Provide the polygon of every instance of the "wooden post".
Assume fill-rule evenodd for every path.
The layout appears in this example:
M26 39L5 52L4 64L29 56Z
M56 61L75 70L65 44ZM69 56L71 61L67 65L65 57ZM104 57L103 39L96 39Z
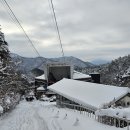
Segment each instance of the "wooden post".
M74 113L75 111L75 104L74 106Z
M98 122L100 122L100 116L98 116Z
M129 122L127 122L127 130L129 130Z
M114 117L114 125L116 128L116 119Z
M122 126L124 129L124 119L122 122Z
M92 119L93 117L93 111L92 113Z
M97 116L97 120L99 123L99 116Z
M102 123L102 115L100 118L100 123Z
M80 115L81 113L81 107L79 107L80 111Z
M100 123L102 123L102 115L100 118Z
M120 119L118 119L118 122L120 128Z
M101 117L99 115L99 122L101 122Z

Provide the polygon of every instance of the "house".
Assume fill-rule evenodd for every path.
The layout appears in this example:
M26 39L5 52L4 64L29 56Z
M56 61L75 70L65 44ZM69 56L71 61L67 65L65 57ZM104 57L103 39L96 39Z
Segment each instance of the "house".
M58 106L65 107L66 107L80 111L81 113L83 112L87 112L93 115L99 119L102 116L99 116L95 115L95 111L96 113L97 111L105 108L106 109L111 108L109 107L113 106L117 107L122 105L122 107L126 108L130 106L130 99L129 88L124 87L120 87L108 85L99 84L87 82L80 81L69 79L65 79L65 78L60 81L50 86L49 87L48 89L56 93L57 95L57 99L56 101ZM127 124L125 120L123 124Z

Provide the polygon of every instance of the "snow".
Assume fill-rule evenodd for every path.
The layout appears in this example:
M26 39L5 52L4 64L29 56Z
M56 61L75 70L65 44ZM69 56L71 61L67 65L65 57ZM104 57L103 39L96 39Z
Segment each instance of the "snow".
M125 78L130 77L130 67L125 71L127 72L123 74L122 77L123 78Z
M78 79L87 78L91 78L91 76L84 74L74 70L73 77L73 79ZM45 80L46 78L45 79L45 74L42 75L37 77L34 79L38 79Z
M0 114L3 113L3 108L0 104Z
M35 95L33 91L30 91L28 95L32 96Z
M125 78L130 77L130 75L126 74L125 74L121 76L123 77L121 78Z
M11 102L10 97L6 97L6 100L5 101L8 105L12 103Z
M130 108L110 108L106 109L101 109L96 111L95 114L101 116L106 116L104 115L112 117L124 118L130 120Z
M117 128L113 126L110 126L99 123L94 119L87 116L88 115L83 115L78 112L74 112L73 110L62 108L57 108L55 105L55 103L43 102L38 101L30 102L22 101L16 108L15 110L14 110L9 114L5 116L0 118L0 130L117 130L126 130L126 128Z
M40 99L42 101L50 101L50 97L49 99L46 95L42 95Z
M37 90L42 91L44 91L46 89L42 86L41 86L37 88Z
M46 80L45 79L45 74L42 75L35 78L36 79Z
M78 79L87 78L91 78L91 76L84 74L74 70L73 77L73 79Z
M96 109L100 108L104 103L109 103L114 100L118 100L118 99L126 94L128 88L112 86L108 85L98 84L88 82L78 81L70 79L65 79L64 77L64 79L48 87L48 89L49 89L54 92L59 94L60 95L61 95L84 106L86 106L95 110Z
M86 74L84 74L74 70L73 77L73 79L79 79L86 78L90 78L92 77ZM36 79L46 80L45 75L45 74L42 75L35 78Z

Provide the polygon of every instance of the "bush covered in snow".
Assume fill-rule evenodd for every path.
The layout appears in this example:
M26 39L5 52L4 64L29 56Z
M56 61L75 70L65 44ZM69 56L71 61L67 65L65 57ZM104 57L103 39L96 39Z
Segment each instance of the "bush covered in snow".
M4 113L3 112L3 108L0 104L0 114Z

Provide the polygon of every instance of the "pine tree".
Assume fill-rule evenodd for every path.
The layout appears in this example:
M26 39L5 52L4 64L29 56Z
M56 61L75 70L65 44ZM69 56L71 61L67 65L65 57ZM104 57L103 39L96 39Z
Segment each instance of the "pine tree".
M1 32L1 29L0 32L0 80L1 78L0 83L0 87L1 95L3 95L4 94L3 89L5 85L6 81L6 78L8 74L7 71L7 65L9 61L10 57L9 55L9 51L7 42L6 42L4 37L4 33Z
M4 110L4 111L8 111L9 109L14 108L14 107L19 100L20 100L20 96L29 85L28 81L24 78L23 78L21 74L15 70L16 67L14 62L12 60L10 56L9 50L8 48L8 44L5 40L4 33L3 34L0 30L0 105L3 106Z
M3 64L7 63L5 62L8 61L9 55L8 43L6 42L4 36L4 32L3 34L0 30L0 60Z

